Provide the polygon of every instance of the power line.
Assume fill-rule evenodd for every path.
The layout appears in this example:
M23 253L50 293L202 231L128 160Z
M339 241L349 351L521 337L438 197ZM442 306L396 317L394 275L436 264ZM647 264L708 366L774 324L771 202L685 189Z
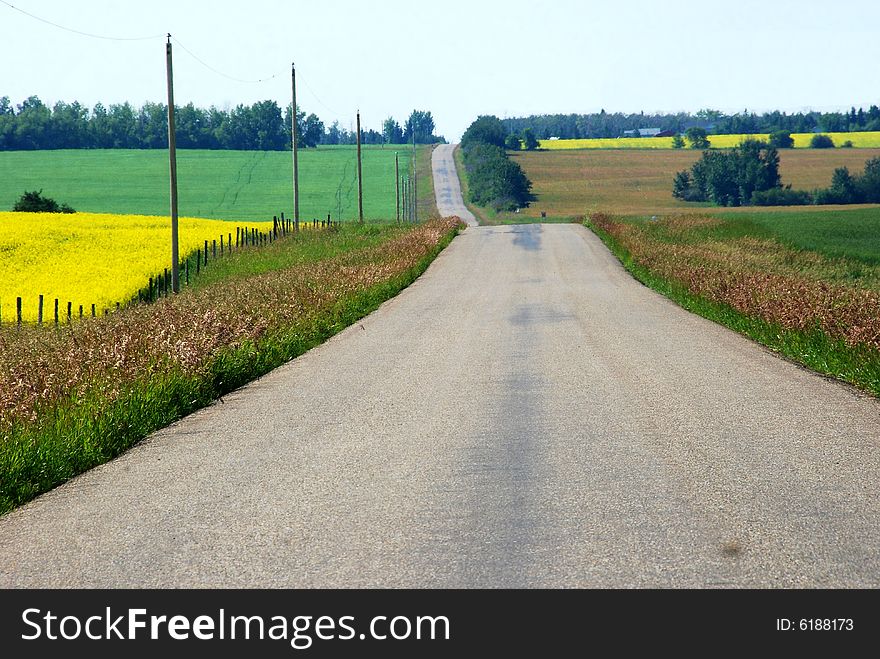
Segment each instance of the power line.
M228 74L212 66L199 57L176 38L165 34L160 34L137 37L125 37L105 35L87 32L66 26L36 15L22 9L5 0L0 0L2 4L28 17L61 30L89 38L113 41L143 41L159 39L168 36L191 57L203 66L218 75L240 83L253 84L265 82L277 78L278 74L269 77L253 80L239 78Z
M95 34L79 30L62 25L41 17L28 12L4 0L0 0L0 3L31 18L59 29L79 35L91 38L114 41L143 41L157 39L164 37L164 34L136 37L121 37Z
M278 77L278 73L268 77L257 79L243 79L228 74L212 66L196 55L176 38L169 34L168 37L172 40L182 49L195 60L207 69L220 76L236 82L248 84L256 84L266 82L274 79Z
M310 86L307 80L298 75L298 77L305 85L315 100L328 111L335 116L341 115L333 109L328 106L321 100Z

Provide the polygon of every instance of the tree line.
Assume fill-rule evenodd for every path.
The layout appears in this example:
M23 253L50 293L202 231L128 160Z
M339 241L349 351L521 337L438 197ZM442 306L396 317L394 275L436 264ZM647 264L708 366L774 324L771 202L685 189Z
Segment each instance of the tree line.
M865 163L864 172L852 174L845 166L835 170L829 187L811 191L792 189L791 185L783 186L779 170L780 159L777 148L771 143L750 139L730 150L704 151L701 158L688 170L678 172L673 179L673 196L685 201L713 203L722 206L743 206L748 205L769 206L880 203L880 157L871 158Z
M785 131L794 133L880 131L880 107L872 104L868 110L853 107L849 112L808 112L788 113L775 111L758 114L747 110L729 116L717 110L704 109L694 113L607 113L603 108L599 113L536 115L502 120L508 132L520 134L530 128L538 139L558 138L565 139L618 138L626 132L648 127L681 133L692 127L699 127L711 134L752 134Z
M129 103L105 105L99 103L90 109L75 101L71 103L60 101L50 108L36 96L31 96L15 108L6 95L0 99L0 151L53 149L114 148L145 149L168 148L167 104L147 102L137 109ZM240 104L231 109L199 108L193 105L175 106L175 119L177 146L184 149L285 150L291 149L291 104L283 109L274 101L268 100L248 105ZM431 112L414 110L403 126L391 117L384 122L382 132L370 129L361 131L362 144L407 144L413 142L424 144L446 141L435 133L435 125ZM329 127L314 113L307 114L298 106L298 145L308 148L323 145L356 144L356 131L347 130L334 121Z

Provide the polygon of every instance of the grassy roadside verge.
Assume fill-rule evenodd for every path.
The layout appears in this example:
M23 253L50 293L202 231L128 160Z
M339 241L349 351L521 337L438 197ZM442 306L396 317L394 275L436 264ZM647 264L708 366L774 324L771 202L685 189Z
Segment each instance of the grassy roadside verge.
M438 220L411 227L380 226L346 227L331 235L306 237L312 251L281 269L251 268L244 253L237 269L216 282L205 281L177 296L108 316L73 324L62 329L32 327L0 328L0 512L6 511L92 467L108 461L149 434L314 347L373 310L414 281L457 233L457 223ZM291 247L278 242L277 250ZM236 268L231 257L227 267Z
M664 224L629 221L594 213L586 222L636 279L679 304L683 308L739 332L792 361L825 375L847 382L880 397L880 319L877 290L842 284L834 272L847 270L850 265L812 254L799 252L773 241L763 243L748 236L737 235L737 228L715 218L683 217ZM719 232L709 240L705 231ZM713 256L705 245L717 250ZM769 243L772 254L765 251Z

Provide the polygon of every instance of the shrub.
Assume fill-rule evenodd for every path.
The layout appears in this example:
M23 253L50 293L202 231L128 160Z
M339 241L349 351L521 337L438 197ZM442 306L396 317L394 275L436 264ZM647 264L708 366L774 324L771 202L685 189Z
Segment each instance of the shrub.
M786 148L794 148L794 140L791 136L791 132L782 130L770 134L769 139L769 145L777 149Z
M470 200L475 204L492 208L497 211L510 211L527 206L532 197L530 191L532 185L519 165L508 158L504 150L494 145L481 142L471 142L470 146L463 150L465 166L468 176Z
M815 149L826 148L834 148L834 143L832 138L828 135L821 134L817 134L812 137L810 143L810 147Z
M853 148L854 146L852 140L845 140L841 146L841 148Z
M514 134L509 134L505 140L505 149L512 151L517 151L521 150L521 141L519 137Z
M784 188L772 188L768 190L754 192L752 196L752 204L758 206L786 206L807 205L812 204L813 198L811 194L804 190L793 190L788 186Z
M42 188L38 191L25 191L13 207L13 211L18 212L51 213L75 213L74 209L66 204L59 205L54 199L42 196Z
M681 149L685 147L685 142L681 135L676 134L673 138L672 141L672 148L677 149Z

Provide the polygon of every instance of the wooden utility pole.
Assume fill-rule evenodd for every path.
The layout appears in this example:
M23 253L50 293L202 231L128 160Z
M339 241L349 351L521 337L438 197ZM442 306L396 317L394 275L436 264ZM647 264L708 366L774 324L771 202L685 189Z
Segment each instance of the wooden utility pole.
M299 206L298 171L298 125L297 112L295 64L292 63L292 141L293 163L294 208L294 221L297 227L300 219Z
M180 292L179 273L178 211L178 197L176 151L176 136L174 107L172 51L171 36L169 32L166 49L168 104L168 130L170 173L171 238L172 289L174 293Z
M417 180L417 167L415 146L414 144L413 165L413 221L418 223L418 211Z
M362 169L361 138L361 126L360 113L358 109L357 116L357 163L358 185L358 197L359 219L360 224L364 222L363 205Z
M399 154L397 151L395 154L395 169L396 191L396 202L397 222L399 225L401 221L400 210L400 185L399 162Z
M403 221L406 222L408 209L407 208L406 185L406 178L404 177L398 181L403 183L401 192L402 198L402 205Z

